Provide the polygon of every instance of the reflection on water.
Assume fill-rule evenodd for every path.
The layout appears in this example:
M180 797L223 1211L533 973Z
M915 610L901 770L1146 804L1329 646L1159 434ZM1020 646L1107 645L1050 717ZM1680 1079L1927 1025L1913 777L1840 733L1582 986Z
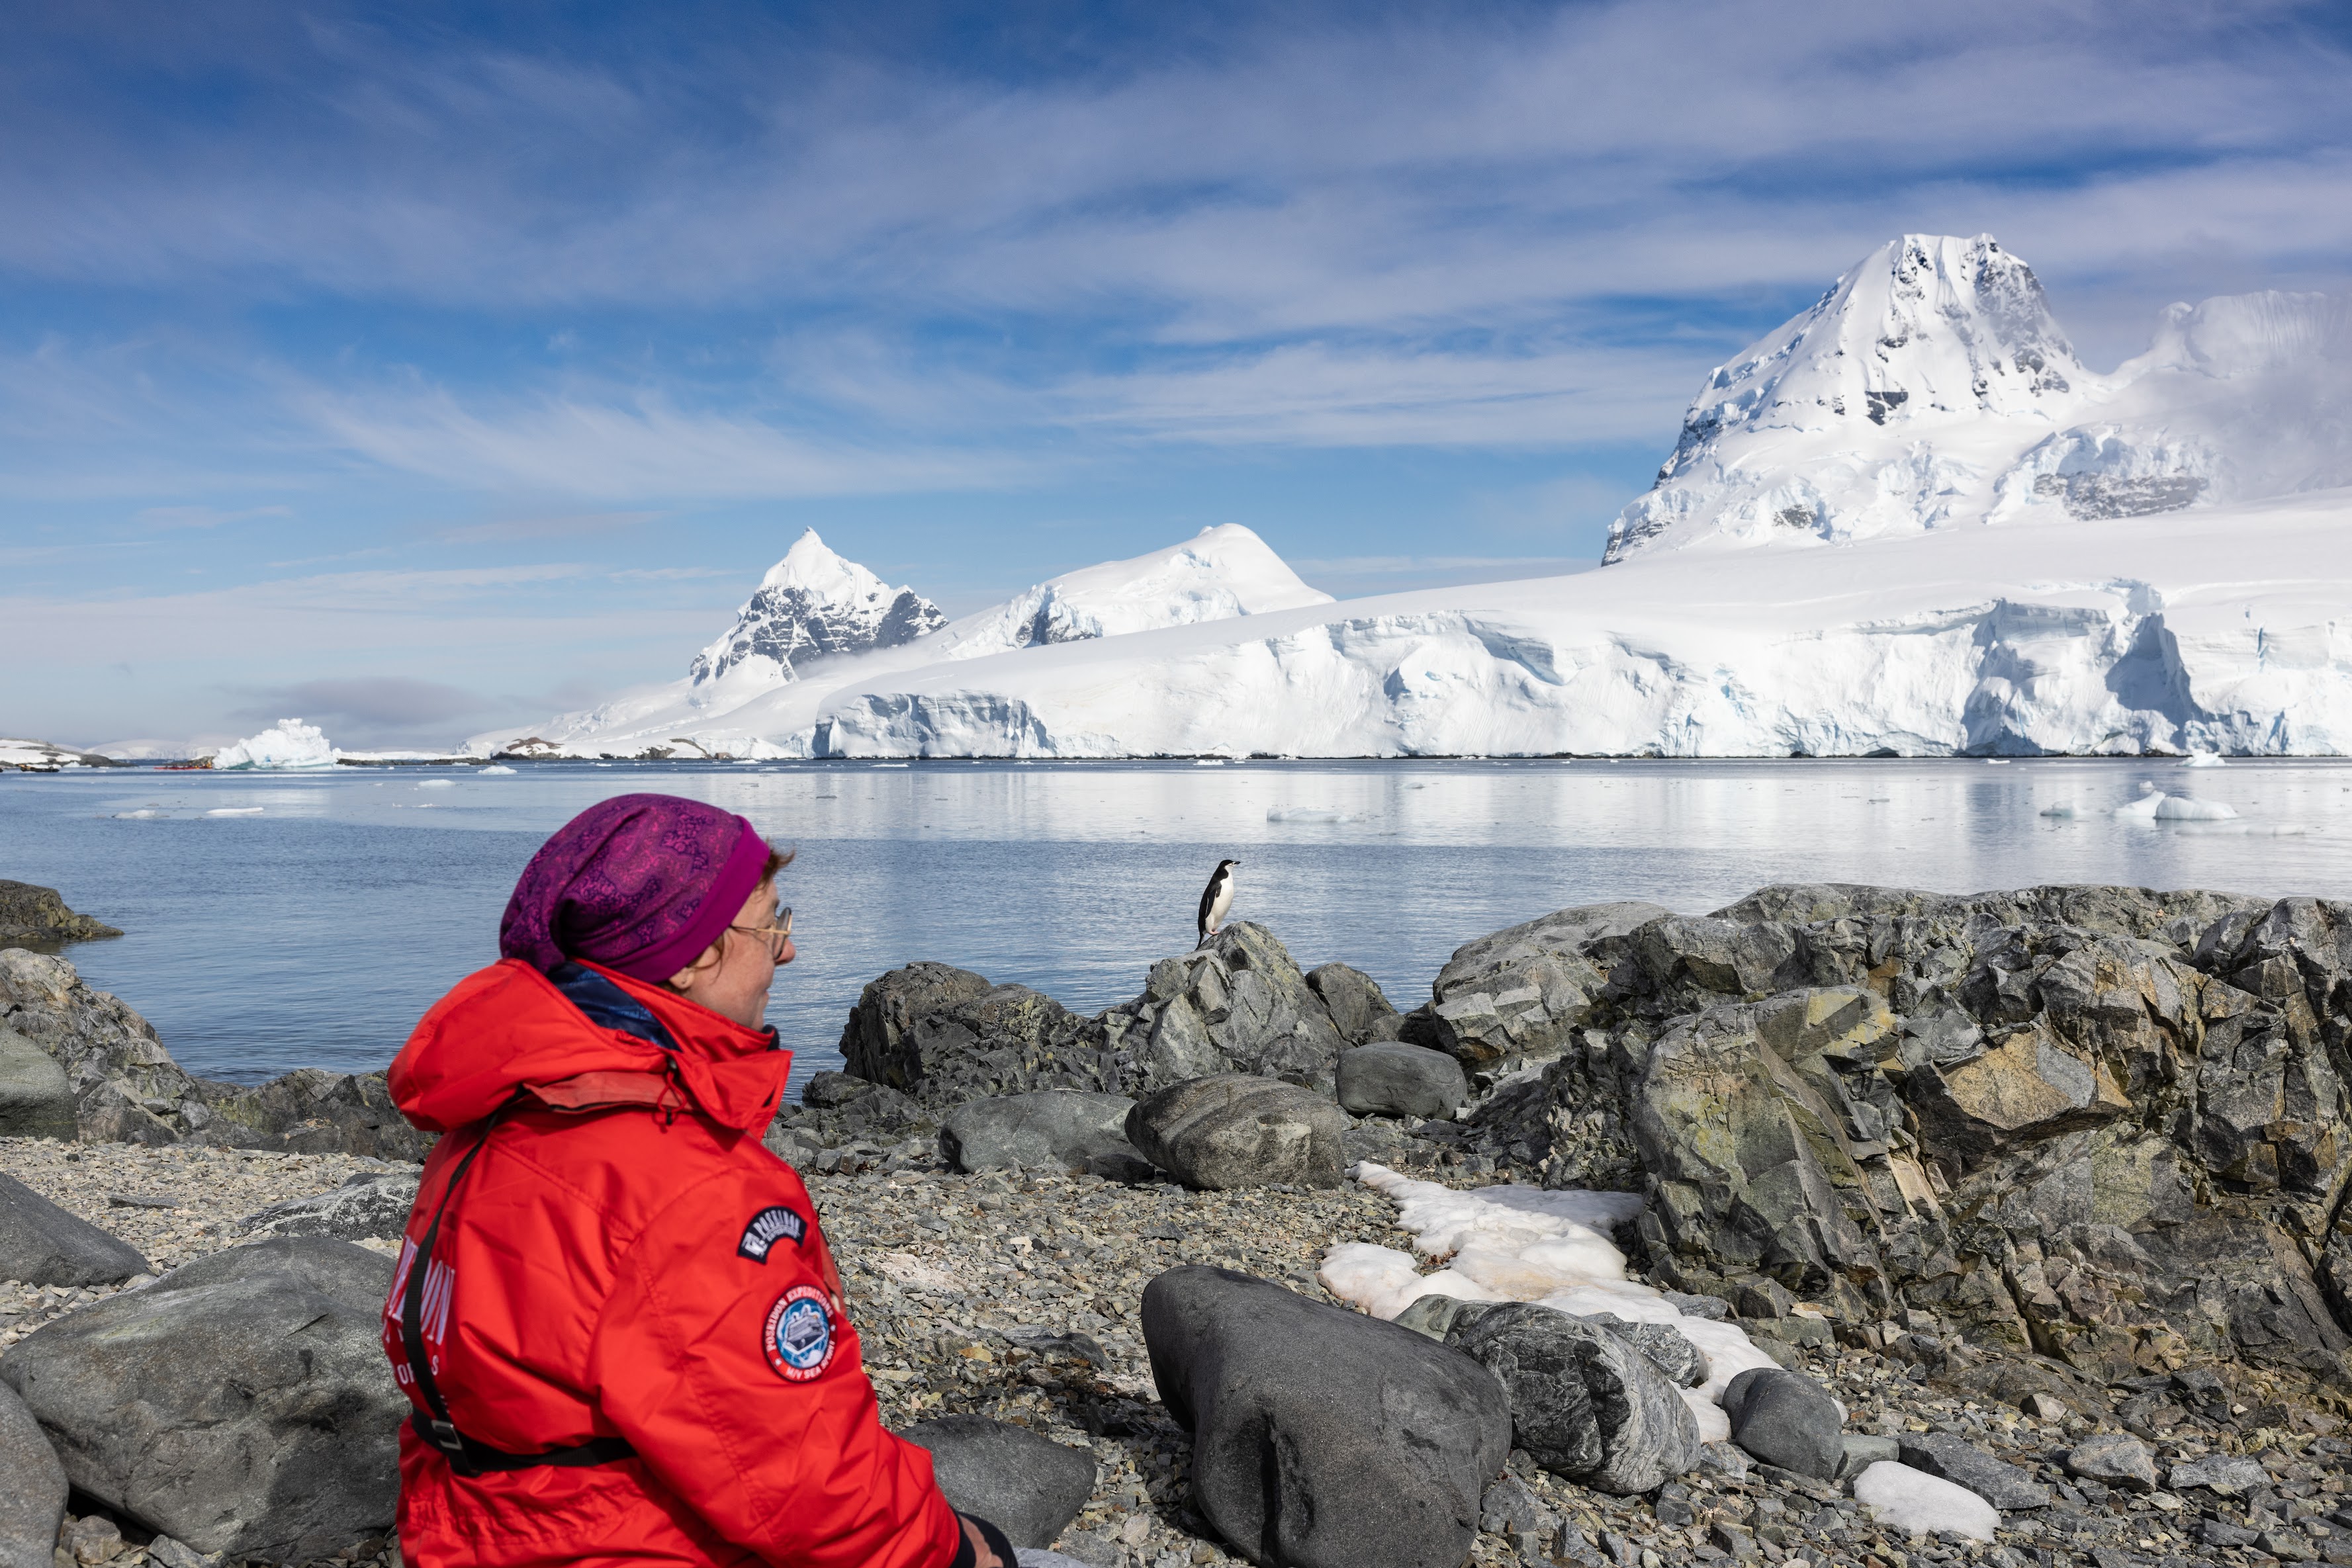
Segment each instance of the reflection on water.
M1484 932L1571 904L1634 897L1701 913L1771 881L1854 881L1963 891L2074 881L2352 897L2352 768L2318 761L2188 768L2168 761L1506 762L1056 765L999 764L527 767L511 775L349 768L294 777L126 772L0 777L0 875L61 887L70 904L130 933L67 952L87 976L142 1010L192 1071L247 1082L299 1065L380 1068L425 1007L454 979L494 957L497 919L518 871L548 831L595 800L634 789L672 790L739 810L801 854L788 876L801 958L779 977L772 1017L797 1054L796 1078L826 1064L859 987L887 967L932 957L1041 988L1083 1012L1136 994L1150 961L1190 946L1199 890L1219 857L1243 861L1235 915L1269 924L1305 965L1340 957L1371 971L1402 1008L1414 1005L1452 948ZM2235 819L2178 821L2110 814L2154 789L2229 806Z

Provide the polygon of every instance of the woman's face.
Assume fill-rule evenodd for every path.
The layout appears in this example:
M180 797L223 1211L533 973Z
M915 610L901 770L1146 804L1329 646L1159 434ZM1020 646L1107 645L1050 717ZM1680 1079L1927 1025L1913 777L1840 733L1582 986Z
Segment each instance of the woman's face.
M796 952L788 937L782 940L779 951L773 936L759 934L778 924L773 883L765 881L753 890L719 939L691 966L672 978L672 986L698 1004L751 1029L761 1026L775 968L792 960Z

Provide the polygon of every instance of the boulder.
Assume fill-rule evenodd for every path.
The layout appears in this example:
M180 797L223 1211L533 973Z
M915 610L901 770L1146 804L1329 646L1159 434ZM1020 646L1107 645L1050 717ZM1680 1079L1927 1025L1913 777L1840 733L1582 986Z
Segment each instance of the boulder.
M1846 1434L1843 1439L1843 1458L1836 1479L1848 1481L1875 1463L1900 1463L1900 1445L1892 1437L1868 1434Z
M1246 921L1229 922L1205 947L1154 964L1142 996L1101 1015L1106 1040L1124 1062L1129 1092L1150 1092L1198 1077L1234 1072L1284 1079L1330 1092L1339 1055L1349 1043L1282 944L1264 926Z
M1091 1454L1057 1444L1025 1428L971 1415L954 1415L916 1424L900 1435L929 1451L940 1490L956 1509L995 1523L1016 1548L1047 1548L1076 1516L1094 1490L1097 1468Z
M0 1173L0 1278L37 1284L76 1286L118 1283L149 1271L149 1265L137 1249L50 1202L14 1177Z
M1459 1062L1447 1053L1396 1040L1357 1047L1340 1053L1336 1074L1339 1103L1350 1113L1360 1115L1447 1117L1469 1098L1468 1082Z
M1898 1436L1902 1464L1964 1488L2003 1511L2046 1507L2050 1500L2049 1489L2032 1480L2027 1472L1958 1436L1946 1433L1906 1433Z
M1121 1096L1070 1091L1043 1091L1026 1094L981 1099L959 1106L943 1120L940 1135L940 1153L958 1171L968 1173L1018 1167L1085 1170L1111 1180L1150 1180L1154 1169L1128 1139L1124 1127L1134 1102Z
M53 945L121 936L121 931L68 909L57 890L0 878L0 946Z
M2167 1486L2176 1492L2201 1486L2223 1497L2244 1496L2270 1486L2270 1477L2259 1460L2242 1456L2213 1454L2194 1460L2175 1462L2167 1474Z
M68 1486L65 1471L38 1422L13 1389L0 1383L0 1475L6 1484L0 1484L0 1568L52 1568L54 1552L68 1499Z
M1357 1046L1397 1039L1402 1019L1371 976L1343 963L1331 962L1306 973L1306 984L1322 1002L1335 1028L1348 1043Z
M1255 1563L1314 1568L1458 1568L1475 1540L1486 1484L1501 1472L1510 1447L1510 1412L1501 1387L1475 1361L1402 1328L1299 1296L1275 1284L1228 1270L1188 1266L1160 1274L1144 1291L1141 1316L1154 1380L1170 1414L1192 1435L1192 1504L1235 1551Z
M1447 1340L1487 1368L1507 1391L1515 1443L1549 1469L1597 1490L1622 1494L1647 1491L1695 1468L1702 1442L1695 1416L1676 1390L1638 1351L1602 1327L1544 1306L1510 1302L1492 1308L1466 1322L1457 1317Z
M2158 1478L2153 1456L2141 1439L2125 1433L2099 1433L2085 1439L2066 1455L2064 1463L2069 1474L2127 1490L2147 1492L2156 1490Z
M1051 998L1021 985L995 985L976 973L935 962L920 962L889 972L866 986L844 1029L839 1046L848 1075L895 1089L930 1107L945 1107L979 1098L1055 1088L1115 1092L1120 1086L1118 1070L1104 1051L1100 1026L1076 1017Z
M63 1067L31 1041L11 1030L0 1026L0 1137L45 1137L72 1142L78 1135L76 1100Z
M1337 1187L1342 1176L1340 1141L1347 1117L1335 1103L1311 1092L1280 1081L1239 1074L1223 1074L1175 1084L1135 1103L1124 1124L1129 1142L1148 1159L1191 1186L1213 1190L1284 1184Z
M197 1079L178 1067L148 1022L117 997L89 988L67 960L18 948L0 948L0 1025L28 1040L63 1070L74 1102L77 1135L88 1141L167 1145L181 1142L306 1154L345 1153L384 1159L421 1161L435 1140L407 1124L391 1100L384 1073L339 1074L318 1069L299 1069L259 1085L247 1086Z
M1431 1015L1436 1044L1489 1081L1524 1062L1558 1055L1574 1030L1585 1023L1629 933L1672 912L1647 903L1620 903L1569 908L1478 939L1456 950L1433 982Z
M152 1285L87 1306L31 1333L0 1360L0 1374L48 1431L71 1483L120 1515L197 1549L278 1563L320 1559L386 1527L394 1516L398 1427L409 1409L383 1355L378 1335L393 1269L391 1259L337 1239L303 1238L268 1240L216 1253L178 1269Z
M1838 1479L1844 1468L1843 1418L1835 1401L1817 1382L1802 1374L1781 1368L1749 1368L1731 1378L1720 1403L1731 1427L1732 1441L1753 1457L1788 1470L1825 1481ZM1874 1456L1893 1459L1895 1453Z
M1581 1318L1618 1336L1648 1359L1659 1372L1678 1386L1697 1387L1707 1382L1711 1370L1706 1353L1673 1324L1656 1322L1630 1322L1610 1313L1580 1314Z
M273 1203L241 1221L239 1228L247 1235L278 1236L321 1236L352 1241L372 1239L398 1239L404 1233L420 1184L419 1175L400 1171L356 1174L330 1192Z

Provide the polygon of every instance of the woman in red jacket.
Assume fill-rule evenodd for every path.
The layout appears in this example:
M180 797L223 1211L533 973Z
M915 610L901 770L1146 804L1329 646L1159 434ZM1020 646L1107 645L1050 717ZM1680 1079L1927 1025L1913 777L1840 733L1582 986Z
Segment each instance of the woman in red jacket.
M935 1486L929 1454L884 1430L814 1208L800 1178L760 1142L785 1086L790 1060L762 1020L774 968L794 955L773 882L782 864L744 819L677 797L632 794L595 805L551 837L522 874L500 926L502 961L463 980L425 1015L391 1069L391 1092L413 1124L443 1134L427 1162L385 1310L383 1346L415 1411L401 1439L400 1545L415 1568L771 1563L837 1568L1013 1568L1013 1552L992 1525L956 1514Z

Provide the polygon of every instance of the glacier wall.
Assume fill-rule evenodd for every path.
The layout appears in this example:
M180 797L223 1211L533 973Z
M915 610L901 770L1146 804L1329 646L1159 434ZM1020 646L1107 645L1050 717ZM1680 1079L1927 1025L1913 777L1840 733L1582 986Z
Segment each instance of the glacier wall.
M1563 579L1403 595L925 669L829 696L805 746L809 755L850 757L1390 756L1607 754L1681 757L2187 752L2334 754L2352 748L2352 498L2340 491L2219 516L2105 518L1858 544L1835 553L1670 556Z

